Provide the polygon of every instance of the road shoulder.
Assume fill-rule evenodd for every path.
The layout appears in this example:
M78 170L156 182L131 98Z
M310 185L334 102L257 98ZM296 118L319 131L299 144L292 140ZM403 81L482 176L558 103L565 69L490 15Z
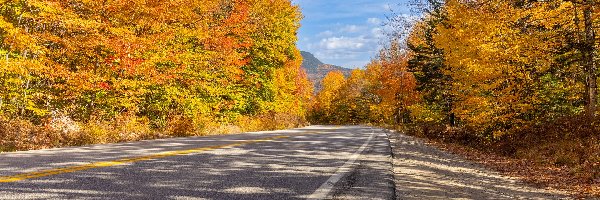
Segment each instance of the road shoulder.
M569 199L565 193L530 187L515 178L506 176L485 168L478 164L468 161L461 157L439 149L427 144L424 140L394 132L388 132L393 153L394 173L397 199L445 199L454 198L477 199Z

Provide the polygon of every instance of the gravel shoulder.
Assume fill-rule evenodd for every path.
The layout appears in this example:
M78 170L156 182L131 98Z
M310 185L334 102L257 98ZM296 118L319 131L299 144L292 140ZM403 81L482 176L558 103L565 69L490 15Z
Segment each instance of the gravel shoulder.
M571 199L566 193L531 187L515 178L502 175L461 157L438 149L427 144L421 139L393 132L388 133L393 153L393 160L397 199Z

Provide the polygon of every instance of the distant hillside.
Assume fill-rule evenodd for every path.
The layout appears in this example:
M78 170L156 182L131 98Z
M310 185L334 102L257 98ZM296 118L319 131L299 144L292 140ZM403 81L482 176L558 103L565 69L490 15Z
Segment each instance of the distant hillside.
M329 72L338 70L342 72L346 77L350 76L352 70L350 69L328 64L325 64L318 59L312 54L308 52L302 51L301 50L301 54L303 58L302 68L306 70L309 80L313 82L315 86L315 92L320 91L322 87L321 82L324 78Z

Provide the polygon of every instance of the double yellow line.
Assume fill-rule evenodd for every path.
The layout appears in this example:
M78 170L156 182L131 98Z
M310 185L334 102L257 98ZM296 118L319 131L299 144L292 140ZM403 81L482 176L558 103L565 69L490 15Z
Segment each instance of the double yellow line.
M223 145L218 145L186 150L165 152L144 156L121 159L110 161L105 161L68 167L45 170L35 172L25 173L9 176L0 176L0 183L8 183L21 181L25 180L50 176L92 169L109 167L144 161L158 159L168 157L192 154L213 150L225 148L229 148L253 143L268 142L280 139L288 138L291 136L277 136L273 137L265 138Z

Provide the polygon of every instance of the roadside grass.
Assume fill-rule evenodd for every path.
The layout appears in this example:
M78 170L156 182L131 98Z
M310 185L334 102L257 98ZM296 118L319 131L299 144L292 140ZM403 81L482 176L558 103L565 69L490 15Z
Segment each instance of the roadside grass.
M492 139L472 134L468 127L452 128L435 123L391 127L406 134L428 139L434 145L439 147L464 156L472 160L509 175L519 177L525 181L539 186L559 189L567 191L581 197L600 197L600 118L591 120L583 116L574 116L546 123L520 128L500 137Z

